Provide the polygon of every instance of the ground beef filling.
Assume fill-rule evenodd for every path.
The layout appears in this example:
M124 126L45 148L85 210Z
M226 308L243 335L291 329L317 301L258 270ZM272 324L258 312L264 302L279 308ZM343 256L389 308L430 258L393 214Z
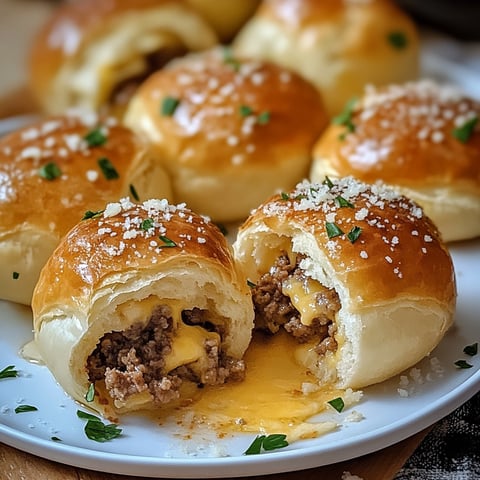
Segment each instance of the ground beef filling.
M206 340L204 346L206 352L207 364L200 373L193 365L183 365L169 372L165 372L165 358L171 351L172 339L174 335L173 323L170 308L164 305L156 308L146 325L137 324L121 332L111 332L104 335L86 362L90 382L105 380L105 386L111 397L116 400L124 401L131 395L149 390L155 402L160 404L167 403L179 397L179 389L184 380L196 382L199 386L221 384L228 380L243 380L245 369L244 362L227 356L221 351L217 341L213 339ZM222 332L207 320L208 312L196 308L182 312L182 320L189 325L198 325L210 331L216 331L221 336Z
M320 313L309 325L303 324L299 313L293 305L289 297L282 292L282 285L288 278L293 276L300 281L307 279L304 271L298 266L302 257L298 256L296 264L292 264L286 254L282 254L275 262L270 271L264 274L252 289L253 300L255 307L255 320L256 328L273 334L282 328L295 338L299 343L316 342L315 351L319 354L323 354L329 351L336 351L337 345L334 336L336 331L335 316L341 306L338 296L335 290L324 287L315 296L316 305Z

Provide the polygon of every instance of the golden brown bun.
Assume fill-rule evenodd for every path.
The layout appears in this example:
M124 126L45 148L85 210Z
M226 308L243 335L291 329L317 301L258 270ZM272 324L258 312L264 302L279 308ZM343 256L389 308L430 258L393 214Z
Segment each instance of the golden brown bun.
M209 23L215 30L218 35L220 40L225 43L230 41L242 26L254 12L260 3L260 0L230 0L226 1L210 0L187 0L188 3L204 16Z
M132 326L146 325L156 306L165 305L171 308L173 327L172 354L176 351L177 359L175 366L183 365L185 354L190 364L198 363L201 374L208 368L195 355L197 349L204 350L203 339L212 335L200 326L185 325L181 312L195 308L208 311L207 318L212 330L220 334L220 354L240 360L250 341L253 322L253 307L245 276L234 263L230 247L219 229L207 219L193 213L182 205L172 206L165 200L149 200L137 206L125 199L108 205L102 215L82 222L75 226L59 245L43 269L34 293L32 304L34 320L35 341L43 359L65 391L75 399L83 403L91 380L87 371L87 360L104 336L110 332L124 332ZM138 409L160 408L148 390L128 395L125 399L115 398L114 409L123 412ZM88 404L99 411L107 408L101 382L95 381L97 393L94 402ZM165 365L162 369L162 375L172 374ZM155 336L155 346L163 339ZM108 405L113 399L107 395Z
M366 182L382 181L395 187L402 193L420 204L439 229L445 242L472 238L480 235L480 128L476 121L480 116L480 104L451 86L440 86L428 80L376 89L368 88L360 101L355 104L350 120L352 127L332 124L323 134L315 147L311 175L312 181L321 181L326 176L338 177L352 175ZM471 134L465 142L456 138L455 133L458 129L468 131L468 122L474 122Z
M411 20L391 0L265 0L254 16L240 31L234 42L234 49L238 55L270 60L297 71L319 88L323 95L330 116L338 113L346 101L354 95L360 94L365 84L381 85L415 79L418 74L419 41L416 29Z
M188 206L199 213L209 215L216 221L231 221L245 218L253 208L276 191L291 188L308 173L313 145L325 126L327 118L317 90L297 75L268 62L233 59L226 49L217 48L209 51L190 55L172 62L165 68L155 73L143 83L130 103L125 116L125 123L152 143L165 167L170 173L176 202L185 201ZM171 115L162 114L162 104L167 98L178 100L178 105Z
M131 131L111 118L100 118L93 114L72 114L53 117L17 131L0 139L0 298L26 304L30 303L32 292L41 268L64 234L79 221L87 210L95 211L101 209L105 203L129 194L129 188L132 184L142 200L155 195L170 195L170 183L165 171L154 161L147 148ZM118 173L118 178L107 179L99 165L98 159L107 158ZM90 147L84 137L99 128L106 140L104 144ZM54 171L51 180L45 178L42 173L48 164ZM58 178L54 168L59 168Z
M366 185L350 177L338 180L331 187L326 184L304 182L289 194L277 195L256 209L240 229L234 248L236 260L244 267L250 280L255 283L272 265L283 250L290 255L305 255L299 266L306 276L335 291L340 299L340 307L335 316L337 348L322 355L312 354L313 350L302 351L300 346L296 355L324 382L335 382L342 387L358 388L387 379L418 362L436 346L452 323L456 298L456 288L452 261L434 226L417 205L386 187ZM334 237L327 235L327 222L338 226L345 233ZM357 239L350 240L347 236L355 226L362 230ZM350 202L350 206L344 205L340 198Z
M198 12L181 0L79 0L64 3L56 9L49 20L38 33L30 53L30 86L44 110L50 113L61 113L69 107L97 109L114 101L122 105L127 101L131 90L135 88L139 81L170 58L188 51L205 49L218 43L217 35ZM136 81L130 87L126 84L130 80Z

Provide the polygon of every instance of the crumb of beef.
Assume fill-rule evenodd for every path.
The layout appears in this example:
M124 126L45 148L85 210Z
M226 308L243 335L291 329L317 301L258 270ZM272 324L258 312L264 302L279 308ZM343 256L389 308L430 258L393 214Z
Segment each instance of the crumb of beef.
M290 277L294 277L303 282L307 279L304 271L299 266L299 262L304 257L298 256L296 264L292 264L286 254L281 254L268 272L262 276L252 290L253 300L255 307L255 324L257 329L264 330L271 333L276 333L282 327L300 343L305 343L316 339L317 343L315 350L318 354L324 354L327 350L334 351L338 347L334 337L337 328L334 322L335 316L341 306L338 295L335 290L324 287L315 296L316 307L319 313L309 326L301 323L301 315L294 307L289 297L283 294L282 287L284 282Z
M87 361L89 380L93 382L104 379L107 391L113 399L123 401L133 394L149 390L156 403L167 403L179 397L179 390L182 382L186 380L203 385L223 384L227 379L238 380L243 378L245 367L242 361L231 358L223 354L216 339L207 340L204 346L207 356L207 366L200 369L195 365L183 365L170 372L165 372L165 357L171 353L172 340L175 332L169 306L162 305L155 309L146 325L136 324L121 332L111 332L104 335ZM182 317L192 324L202 327L213 328L213 324L208 321L208 312L196 308L182 312Z

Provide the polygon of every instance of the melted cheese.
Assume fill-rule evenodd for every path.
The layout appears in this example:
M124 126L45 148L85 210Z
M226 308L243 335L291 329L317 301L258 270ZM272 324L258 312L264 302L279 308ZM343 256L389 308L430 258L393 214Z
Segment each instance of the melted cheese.
M309 277L307 277L301 280L291 276L282 283L282 293L290 298L292 304L301 316L301 322L305 325L311 325L312 321L322 313L323 311L316 301L316 295L324 290L324 287L317 281Z
M329 422L313 422L308 419L325 410L328 401L345 393L330 386L319 387L315 378L305 367L296 362L293 352L298 346L291 337L283 332L271 337L255 336L246 354L246 379L242 382L230 382L220 386L208 387L198 391L193 404L180 409L180 423L193 429L200 423L205 423L217 430L221 434L227 434L233 431L279 433L287 434L290 441L298 439L315 437L335 428L336 424Z

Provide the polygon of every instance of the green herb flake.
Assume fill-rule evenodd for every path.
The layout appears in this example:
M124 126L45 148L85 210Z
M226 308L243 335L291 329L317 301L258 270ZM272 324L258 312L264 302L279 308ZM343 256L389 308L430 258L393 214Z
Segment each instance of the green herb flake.
M223 50L223 59L224 63L231 66L234 70L235 71L239 71L241 64L239 60L234 57L232 50L228 47L224 47Z
M330 190L334 185L334 184L328 176L325 176L325 178L322 183L328 187Z
M62 174L61 170L57 164L53 162L49 162L43 166L39 169L39 176L47 180L51 181L61 176Z
M354 205L343 197L339 195L335 198L335 202L339 207L344 208L342 207L350 208L354 208Z
M101 128L95 128L87 133L84 137L84 139L87 143L89 147L94 147L101 146L105 144L107 140L107 136L103 133Z
M20 275L19 272L14 271L12 274L12 278L15 280L17 280L18 279Z
M52 436L51 439L52 441L57 442L61 442L64 441L60 438L56 436Z
M352 244L356 242L360 236L362 232L362 230L360 227L356 226L355 226L347 233L347 237L348 239Z
M243 117L247 117L253 114L253 109L250 107L246 105L241 105L239 108L239 114Z
M341 235L344 233L337 224L330 222L326 222L325 225L328 237L329 238L333 238Z
M136 189L135 188L133 184L130 184L129 187L130 194L131 194L135 201L139 201L139 196Z
M470 356L474 356L477 355L478 351L478 342L477 342L470 345L465 346L463 350L464 353Z
M117 171L109 159L105 157L101 157L97 162L104 176L107 180L111 180L119 178L119 175Z
M281 192L281 198L283 201L287 201L290 200L290 196L289 194L285 192Z
M391 46L398 50L402 50L406 48L408 45L408 39L407 35L403 32L399 31L392 31L394 32L390 32L387 36L387 39Z
M352 120L354 109L358 99L354 97L347 102L344 109L340 114L333 118L332 123L336 125L341 125L346 127L346 131L340 135L339 139L343 140L348 133L353 133L356 129L355 125Z
M84 220L97 218L103 214L104 210L94 211L89 210L85 212L81 220Z
M104 424L101 419L95 416L79 410L77 410L77 416L82 419L87 420L84 430L87 437L91 440L99 442L106 442L118 437L121 435L122 431L117 425L113 424Z
M172 116L175 112L180 102L181 101L177 98L169 96L166 96L162 101L161 108L161 112L162 116Z
M165 244L159 247L163 248L169 248L176 247L177 245L174 241L165 236L160 235L159 238L159 239Z
M261 112L257 117L257 123L260 125L265 125L269 123L271 117L271 113L268 111L263 111L265 112Z
M452 134L459 142L466 144L471 137L478 122L479 118L476 114L457 128L452 131Z
M154 220L150 218L146 218L148 219L143 220L140 226L141 229L145 231L147 231L154 227Z
M455 366L460 369L465 369L472 368L473 365L470 364L464 360L459 360L455 362L454 361Z
M10 365L1 370L0 373L0 379L10 378L17 377L18 375L18 371L16 370L15 369L14 365Z
M343 399L341 397L337 397L337 398L331 400L327 402L330 406L331 406L339 413L341 413L343 410L345 406Z
M29 405L23 404L22 405L18 405L14 410L16 414L28 412L37 411L38 409L37 407Z
M91 402L94 400L95 394L95 386L93 382L89 384L89 386L87 391L85 395L85 399L87 402Z
M244 455L251 455L260 454L262 450L269 451L277 449L283 448L289 445L285 434L272 434L267 436L265 435L260 435L255 438L251 444L244 453Z
M247 285L251 288L255 288L256 286L257 285L253 282L249 280L247 280Z

